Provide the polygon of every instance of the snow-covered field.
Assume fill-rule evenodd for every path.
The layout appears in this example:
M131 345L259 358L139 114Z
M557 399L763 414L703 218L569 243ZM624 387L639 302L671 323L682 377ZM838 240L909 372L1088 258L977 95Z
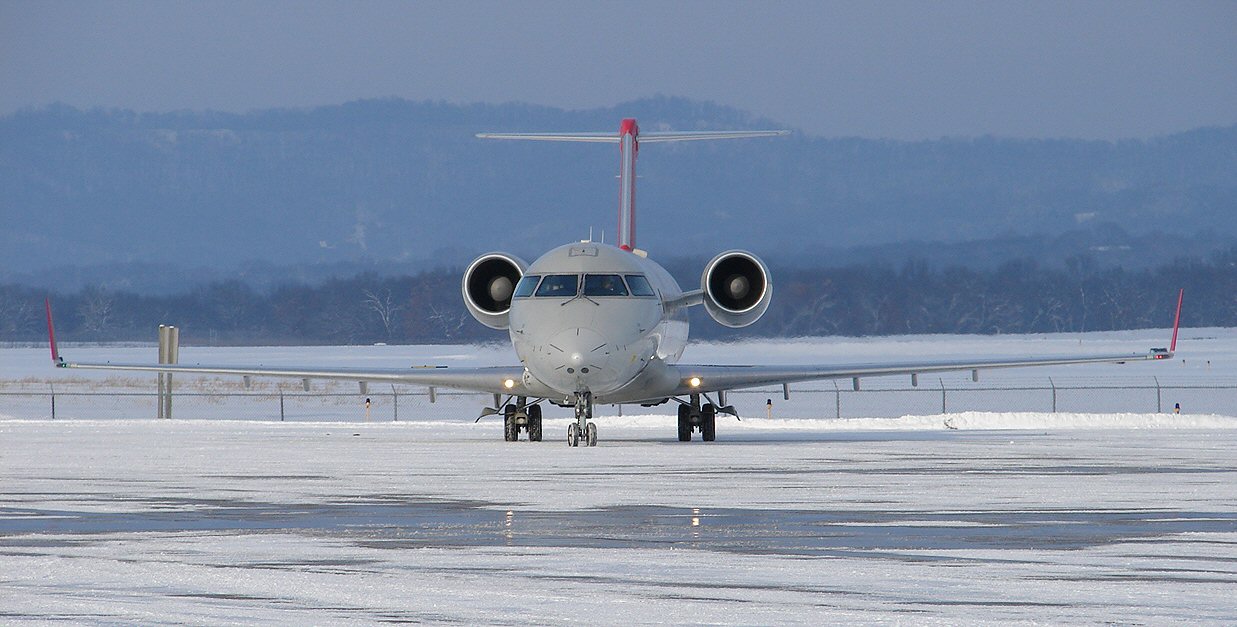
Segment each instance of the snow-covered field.
M394 423L109 419L0 419L0 616L4 622L363 623L404 621L482 623L938 623L1235 623L1237 613L1237 420L1232 413L932 413L894 418L742 420L719 425L718 443L678 443L667 415L604 416L600 447L569 449L554 435L566 429L566 415L547 416L545 443L503 443L498 422L432 414ZM999 338L900 338L698 346L684 358L693 361L857 361L918 355L1009 354L1080 350L1138 350L1167 343L1159 332ZM1157 377L1167 383L1232 383L1237 369L1237 332L1186 329L1175 362L983 373L985 385L1048 376L1110 381ZM323 364L502 363L504 350L461 347L369 347L354 349L186 349L181 360L278 364L315 360ZM43 349L0 349L0 378L12 386L41 386L67 373L51 371ZM148 360L153 348L73 348L72 358ZM102 376L79 384L131 386Z
M978 384L965 372L921 377L919 387L911 387L909 377L864 378L861 392L852 392L849 380L813 382L792 386L791 400L783 401L780 388L735 391L728 399L744 417L767 416L766 400L773 400L773 417L798 419L892 417L961 411L1046 412L1057 411L1147 413L1170 410L1178 402L1186 412L1233 414L1237 405L1237 331L1228 329L1184 329L1177 358L1171 361L982 371ZM487 395L461 395L442 390L437 404L431 406L425 389L407 386L374 385L362 396L354 383L314 381L308 398L296 380L254 379L252 389L244 389L240 378L176 376L175 416L190 419L279 420L282 406L288 420L364 420L364 397L373 397L372 420L474 420L480 407L491 402ZM887 360L1094 353L1137 352L1168 344L1168 329L1131 332L1013 336L916 336L881 338L825 338L691 345L683 359L690 363L843 364ZM155 417L154 374L52 369L46 348L0 348L0 418L51 418L50 392L56 391L57 418L86 419ZM361 366L403 368L413 365L469 366L517 363L509 345L479 346L233 347L183 347L181 363L286 366ZM154 345L140 346L65 346L63 352L73 361L155 362ZM601 417L637 414L666 416L667 407L599 407ZM549 415L566 415L554 408Z

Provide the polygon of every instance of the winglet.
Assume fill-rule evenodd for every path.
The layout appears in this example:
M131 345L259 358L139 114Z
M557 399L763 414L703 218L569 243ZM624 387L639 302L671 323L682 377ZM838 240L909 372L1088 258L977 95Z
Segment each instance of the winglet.
M49 342L53 364L59 367L64 367L64 361L59 354L54 333L54 328L50 303L50 299L48 296L45 300L46 315L49 335Z
M1170 353L1174 353L1178 335L1181 310L1184 292L1184 288L1180 288L1174 321L1172 338L1169 350Z

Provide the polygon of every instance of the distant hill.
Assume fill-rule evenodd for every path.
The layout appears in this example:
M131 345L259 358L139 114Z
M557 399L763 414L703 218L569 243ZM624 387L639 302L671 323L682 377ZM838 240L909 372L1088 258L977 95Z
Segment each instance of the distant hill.
M613 146L486 142L472 137L478 131L563 131L616 129L621 116L639 117L642 129L702 130L777 127L777 123L717 105L658 97L605 109L569 111L520 104L472 105L376 99L305 110L270 110L239 114L203 112L143 113L52 106L0 118L0 281L71 267L200 268L311 264L396 264L407 267L460 263L485 250L503 249L530 257L565 240L614 234L617 154ZM1197 244L1208 246L1237 236L1237 126L1199 130L1143 141L1018 140L986 138L906 142L805 136L699 144L645 146L640 155L639 244L657 257L696 257L737 246L799 262L902 249L888 245L913 239L924 252L955 250L964 262L971 247L951 245L972 240L1013 243L1034 253L1038 241L1078 243L1077 250L1120 251L1135 261L1143 250L1165 255Z

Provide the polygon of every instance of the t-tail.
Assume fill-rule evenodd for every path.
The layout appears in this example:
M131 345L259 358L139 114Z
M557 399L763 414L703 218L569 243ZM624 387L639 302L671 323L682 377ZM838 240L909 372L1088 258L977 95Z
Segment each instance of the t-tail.
M789 131L781 130L759 131L652 132L641 135L636 118L622 119L618 134L606 133L479 133L476 137L486 139L512 139L519 140L618 143L620 152L619 184L618 247L628 251L636 251L635 185L636 179L636 161L641 143L727 139L778 136L788 135Z

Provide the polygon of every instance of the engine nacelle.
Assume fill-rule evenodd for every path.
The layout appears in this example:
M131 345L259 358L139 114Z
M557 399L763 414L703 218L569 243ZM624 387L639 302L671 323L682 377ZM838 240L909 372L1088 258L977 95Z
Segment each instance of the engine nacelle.
M703 292L703 303L709 315L717 322L727 327L736 328L747 326L757 321L766 311L770 303L772 294L772 283L769 271L765 264L752 253L739 250L730 250L718 255L706 265L701 278L701 288Z
M476 320L493 329L503 330L509 328L509 314L512 296L516 285L529 265L517 257L506 253L495 252L485 254L472 261L464 273L462 280L462 294L467 308Z

